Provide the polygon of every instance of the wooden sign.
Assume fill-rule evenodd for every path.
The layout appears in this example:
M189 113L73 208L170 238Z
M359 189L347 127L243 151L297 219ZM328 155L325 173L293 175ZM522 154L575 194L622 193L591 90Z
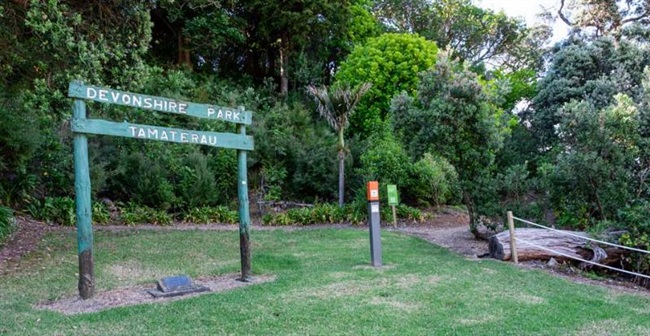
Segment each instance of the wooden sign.
M241 281L251 281L250 223L247 174L247 151L253 150L254 146L253 138L246 135L246 126L252 123L252 113L247 111L242 107L234 108L186 102L173 99L146 95L87 85L79 82L72 82L69 86L69 96L76 98L73 109L72 128L74 136L75 194L79 267L79 294L83 300L93 297L95 288L94 271L91 193L88 153L87 134L96 134L219 147L237 149L237 167L240 228ZM199 131L129 123L86 118L86 103L83 99L162 112L237 123L237 133L223 133Z
M163 141L181 143L205 145L215 147L228 148L246 150L253 150L254 146L253 138L249 136L227 133L223 133L196 131L147 125L136 124L125 122L112 122L103 120L83 119L73 119L72 124L72 131L79 133L96 134Z
M250 125L252 121L252 113L239 108L225 107L214 105L191 103L167 98L151 96L82 84L78 82L73 82L69 84L68 96L72 97L106 103L139 108L174 114L179 114L202 118L213 119L241 124Z

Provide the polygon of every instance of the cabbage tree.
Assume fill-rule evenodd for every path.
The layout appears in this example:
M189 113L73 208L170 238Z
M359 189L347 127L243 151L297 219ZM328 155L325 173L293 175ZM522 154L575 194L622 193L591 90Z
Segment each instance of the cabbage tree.
M339 206L342 207L344 203L344 173L345 149L344 133L345 129L349 124L349 118L357 105L363 96L372 86L370 83L363 83L353 88L345 86L329 87L331 88L323 87L308 86L307 91L314 99L317 105L317 109L321 116L326 119L330 125L338 135L338 141L337 145L339 164Z

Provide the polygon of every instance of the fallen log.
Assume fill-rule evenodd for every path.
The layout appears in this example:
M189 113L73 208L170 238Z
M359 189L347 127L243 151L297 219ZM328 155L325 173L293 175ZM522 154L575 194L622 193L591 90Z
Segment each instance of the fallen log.
M519 261L533 260L547 260L551 258L558 260L566 260L570 257L591 260L595 262L607 258L607 253L596 245L578 237L562 234L564 232L583 237L589 237L585 232L563 231L558 232L543 229L525 228L517 228L515 231L517 255ZM489 244L489 249L490 257L501 260L510 260L512 256L510 248L510 235L509 231L504 231L490 237ZM543 247L544 249L537 248L531 244ZM548 251L549 250L559 252L559 254Z

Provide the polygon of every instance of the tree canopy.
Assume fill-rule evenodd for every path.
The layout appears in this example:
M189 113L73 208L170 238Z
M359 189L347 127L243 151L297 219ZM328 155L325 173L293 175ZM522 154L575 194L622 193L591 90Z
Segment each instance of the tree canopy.
M341 66L336 75L336 80L342 82L355 85L365 82L371 82L373 86L365 97L361 101L358 112L351 117L351 132L368 135L382 126L382 122L386 120L389 112L390 102L393 96L403 91L414 93L418 83L417 74L430 68L435 62L438 49L434 43L416 35L388 33L376 38L372 38L362 45L356 47Z

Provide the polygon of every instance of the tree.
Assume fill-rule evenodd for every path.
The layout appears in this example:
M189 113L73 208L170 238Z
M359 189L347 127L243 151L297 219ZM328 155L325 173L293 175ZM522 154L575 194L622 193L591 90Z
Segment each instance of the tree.
M633 101L621 93L614 97L615 101L612 105L604 108L597 108L586 101L574 101L565 105L560 111L561 121L558 128L563 149L557 154L556 174L556 185L552 189L558 210L569 211L578 219L610 220L615 218L618 210L623 208L631 199L635 198L635 192L643 180L639 181L634 172L648 160L640 150L640 140L638 111ZM586 209L582 214L576 210L580 208Z
M72 111L67 92L69 82L75 80L122 89L134 90L142 86L150 73L145 61L150 43L151 25L149 14L153 2L143 0L137 1L115 0L97 1L62 0L58 1L5 1L0 3L0 92L0 123L6 144L0 141L0 184L0 193L7 195L3 190L12 192L14 201L19 201L28 197L15 197L16 190L27 191L26 195L38 198L44 195L54 196L68 192L73 187L71 146L69 127L65 125Z
M453 56L470 63L473 67L477 67L486 62L501 65L510 54L525 58L528 53L537 54L539 50L531 47L540 44L532 41L540 41L544 42L549 38L549 34L531 34L522 20L509 17L502 12L496 12L476 6L469 0L376 0L374 8L375 14L386 27L387 31L403 33L416 33L436 43L439 48L453 50ZM525 53L519 50L526 48Z
M623 93L638 102L643 94L642 82L644 68L650 64L650 49L638 47L628 41L621 41L617 44L610 38L606 37L592 41L572 41L560 46L552 57L552 62L545 77L538 84L538 92L533 100L532 109L524 115L524 119L531 124L531 128L538 142L537 147L544 152L549 152L558 141L557 126L560 121L559 110L567 103L573 100L581 100L586 99L594 108L599 109L606 107L614 102L614 96L618 93Z
M557 12L559 17L564 23L578 31L595 38L606 36L611 36L618 40L622 37L623 28L629 25L634 24L643 25L647 26L650 22L650 2L643 0L626 0L622 1L612 0L560 0L560 7Z
M343 208L344 202L344 173L345 149L344 133L345 129L349 124L349 119L360 100L370 89L372 85L369 83L363 83L352 89L345 87L337 87L329 89L325 87L318 88L313 86L308 86L307 89L310 95L312 95L317 105L320 115L324 117L330 125L338 134L339 183L339 206Z
M357 85L363 83L368 82L373 84L372 88L359 104L358 112L351 117L351 133L368 137L376 130L382 128L382 122L386 120L389 112L390 102L393 96L403 91L414 94L419 81L418 73L427 70L435 63L436 55L438 50L435 44L417 35L409 34L396 34L392 33L369 39L365 44L356 47L340 67L336 75L336 81Z
M218 59L230 46L245 42L244 29L245 24L239 16L233 14L237 1L226 2L213 0L163 0L158 2L156 7L151 12L151 17L154 24L152 35L152 53L159 61L166 62L174 61L179 64L192 68L212 62L205 61Z
M474 73L463 67L458 63L444 56L439 58L434 68L422 74L421 81L415 99L403 94L393 100L393 121L396 130L407 144L412 155L417 159L422 157L427 152L443 157L451 163L457 171L463 195L463 203L467 206L470 218L470 229L475 236L480 237L478 229L480 218L491 195L485 186L490 177L490 171L494 162L495 151L499 148L501 141L495 116L496 110L489 102L489 98Z

